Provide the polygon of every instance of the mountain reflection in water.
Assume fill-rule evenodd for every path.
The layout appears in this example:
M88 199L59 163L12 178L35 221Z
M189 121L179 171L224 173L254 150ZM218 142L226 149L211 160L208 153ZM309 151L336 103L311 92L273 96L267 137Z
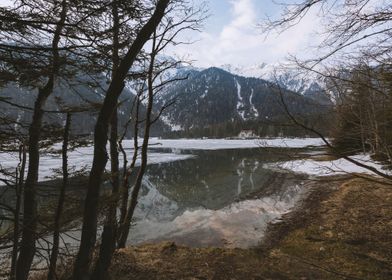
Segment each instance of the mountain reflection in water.
M191 153L197 156L186 160L149 166L144 181L135 217L135 225L131 230L129 242L135 244L172 240L182 244L193 246L216 246L247 247L256 245L262 239L268 222L278 218L292 208L301 196L304 190L303 184L304 176L275 171L263 168L263 163L278 161L283 159L278 149L238 149L236 150L199 151L171 151L173 152Z
M148 165L135 214L134 225L131 229L128 241L132 244L148 243L168 240L191 246L218 246L247 247L257 245L264 235L267 223L276 219L293 207L305 190L304 181L306 177L302 175L264 168L266 164L290 159L287 153L295 149L264 148L220 150L182 150L151 148L152 153L170 153L181 160ZM88 178L70 178L70 186L67 190L67 205L74 220L68 224L67 233L63 238L68 243L76 248L80 237L80 209L83 209L84 187ZM57 202L58 189L54 187L62 180L58 179L54 181L42 182L38 190L38 205L40 209L46 209ZM15 194L12 188L2 194L1 203L14 205ZM110 193L111 189L110 183L106 182L102 191ZM4 222L0 230L7 230L12 224ZM50 219L53 215L45 210L41 212ZM191 154L191 157L179 157L178 154ZM138 171L134 170L131 182Z

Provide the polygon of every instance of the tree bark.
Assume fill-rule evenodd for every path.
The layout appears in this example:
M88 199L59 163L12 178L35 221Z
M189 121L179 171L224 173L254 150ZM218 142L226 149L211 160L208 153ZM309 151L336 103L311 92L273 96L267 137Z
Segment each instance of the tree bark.
M11 264L10 279L13 280L16 278L16 263L18 254L19 236L20 211L22 199L23 190L24 176L26 164L26 150L25 143L22 143L19 149L19 155L20 165L19 167L16 185L16 200L14 220L13 247L11 260Z
M82 232L80 247L74 266L73 277L76 280L89 279L89 270L92 254L96 239L98 211L98 206L100 186L102 182L102 176L108 159L106 149L106 145L108 137L108 127L110 119L117 105L118 99L124 87L124 81L129 70L143 46L149 39L151 35L155 30L163 17L170 0L159 0L152 16L139 32L130 48L120 64L108 89L96 123L94 134L94 155L92 167L90 173L84 209Z
M67 112L66 118L66 122L64 130L63 138L62 153L62 165L63 179L58 200L57 209L56 209L54 225L53 240L52 251L50 257L49 269L47 279L50 280L56 279L56 270L59 247L60 232L61 224L61 220L64 206L66 189L68 185L68 179L69 175L68 170L68 152L69 134L71 123L71 114Z
M94 270L92 274L92 279L100 280L109 278L107 274L116 245L117 223L117 207L119 187L119 163L118 140L118 126L117 105L111 118L110 131L110 142L111 176L112 192L111 194L102 235L100 249L98 258L95 264ZM120 25L117 1L113 1L112 6L113 28L112 57L112 79L113 79L119 65L119 37Z

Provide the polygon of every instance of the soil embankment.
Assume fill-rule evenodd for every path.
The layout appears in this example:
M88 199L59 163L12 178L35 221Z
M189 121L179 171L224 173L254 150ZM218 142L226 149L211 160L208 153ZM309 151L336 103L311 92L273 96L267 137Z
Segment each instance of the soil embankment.
M270 226L265 242L259 248L249 249L202 248L190 248L168 243L133 247L117 252L111 271L112 279L181 279L392 279L392 187L362 179L330 179L315 183L309 195L298 209L286 215L281 222Z

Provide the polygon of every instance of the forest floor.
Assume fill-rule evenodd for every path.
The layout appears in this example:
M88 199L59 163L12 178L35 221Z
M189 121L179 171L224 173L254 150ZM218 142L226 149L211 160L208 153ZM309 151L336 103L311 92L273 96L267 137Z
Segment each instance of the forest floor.
M259 247L250 249L212 248L191 248L177 245L173 243L165 243L132 247L117 251L111 269L111 278L115 280L136 279L150 280L155 279L283 279L392 279L392 186L357 178L330 178L314 183L312 190L299 207L283 217L281 222L270 225L265 240Z

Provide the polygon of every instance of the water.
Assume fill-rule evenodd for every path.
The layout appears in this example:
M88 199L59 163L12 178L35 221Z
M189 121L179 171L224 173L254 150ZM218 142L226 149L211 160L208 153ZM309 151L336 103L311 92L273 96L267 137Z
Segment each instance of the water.
M269 169L263 165L274 162L289 160L288 152L293 152L295 149L265 148L210 150L165 149L152 146L151 150L152 154L166 153L175 153L180 160L149 165L143 183L132 229L128 240L130 244L152 243L167 240L190 246L205 246L248 247L255 246L262 240L268 223L277 219L290 210L301 197L305 190L303 182L306 178L301 175ZM84 178L70 181L72 185L68 190L68 194L73 194L74 199L68 200L67 205L74 204L68 212L74 215L75 222L68 224L67 233L63 236L66 243L76 248L80 232L80 219L83 202L84 192L81 186L86 183ZM39 208L53 206L57 200L55 188L48 183L39 188ZM2 196L3 201L12 202L14 193L11 191ZM43 215L50 221L53 213L46 211ZM104 190L111 189L106 186ZM181 155L192 155L187 157Z
M177 150L174 152L191 153L195 157L185 160L149 166L143 185L135 217L135 224L130 233L129 243L134 244L157 242L164 240L172 240L178 243L193 246L216 246L247 247L256 245L262 239L268 222L278 218L294 206L304 191L303 182L305 177L283 172L279 172L264 168L263 164L288 159L281 149L258 149L241 149L206 151Z

